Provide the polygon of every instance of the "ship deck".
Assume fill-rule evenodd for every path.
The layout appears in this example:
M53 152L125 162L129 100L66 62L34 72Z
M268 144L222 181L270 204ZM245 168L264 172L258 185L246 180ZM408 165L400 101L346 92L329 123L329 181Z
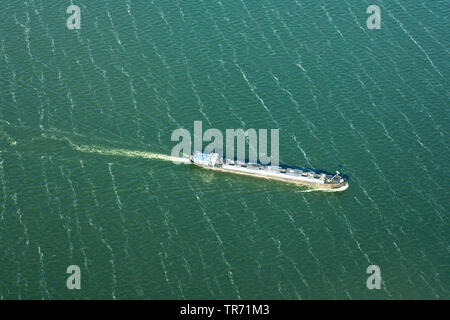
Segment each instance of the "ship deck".
M223 159L218 156L218 154L208 154L196 153L190 158L192 163L205 168L220 171L250 176L276 180L317 187L324 189L338 189L342 188L346 189L348 186L348 182L337 171L335 175L322 172L318 172L311 170L287 167L273 166L269 166L256 163L247 163L237 160Z

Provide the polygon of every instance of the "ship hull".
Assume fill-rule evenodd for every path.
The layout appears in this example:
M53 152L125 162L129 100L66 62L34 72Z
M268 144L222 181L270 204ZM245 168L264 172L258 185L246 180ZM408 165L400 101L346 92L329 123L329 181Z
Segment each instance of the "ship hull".
M261 178L269 180L275 180L283 182L316 188L325 190L336 191L342 191L348 188L348 182L346 181L342 183L336 184L328 184L303 180L293 177L288 176L290 175L283 176L280 174L272 174L262 170L259 171L257 170L238 168L232 166L224 165L220 167L216 166L212 166L195 163L192 163L199 167L211 170L236 174L249 176L257 178Z

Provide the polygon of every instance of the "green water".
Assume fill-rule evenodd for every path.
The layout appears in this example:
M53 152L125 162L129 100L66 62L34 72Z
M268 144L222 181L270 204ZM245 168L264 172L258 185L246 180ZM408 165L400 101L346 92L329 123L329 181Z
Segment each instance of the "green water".
M81 30L67 30L67 1L8 1L1 4L0 20L0 299L450 299L449 186L449 49L450 6L447 1L336 1L266 0L74 1L81 9ZM171 133L181 127L193 132L194 120L201 120L204 128L280 129L280 163L331 171L338 170L350 178L350 188L342 193L311 192L298 186L208 171L160 159L160 155L171 155ZM366 28L367 6L380 5L382 22L380 31ZM380 266L382 281L380 290L369 290L366 285L368 265ZM69 290L66 285L68 265L81 267L81 290Z

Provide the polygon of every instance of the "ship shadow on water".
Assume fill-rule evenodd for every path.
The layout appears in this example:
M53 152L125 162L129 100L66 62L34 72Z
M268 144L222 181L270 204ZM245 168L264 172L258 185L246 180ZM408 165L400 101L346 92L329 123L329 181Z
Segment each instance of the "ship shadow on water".
M194 177L198 177L202 182L209 184L215 182L216 178L220 177L217 174L223 173L217 171L204 169L196 166L189 166L189 169Z

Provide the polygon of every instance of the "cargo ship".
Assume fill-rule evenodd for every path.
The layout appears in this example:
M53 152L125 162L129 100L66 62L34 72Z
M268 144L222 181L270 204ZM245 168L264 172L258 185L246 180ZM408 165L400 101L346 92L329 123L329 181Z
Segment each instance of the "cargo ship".
M311 170L292 168L288 167L264 165L256 163L246 163L242 161L236 161L231 159L223 158L217 153L209 153L195 152L189 156L190 163L205 168L220 171L280 181L302 185L320 189L338 191L342 191L348 188L348 180L337 171L333 174L318 172Z

